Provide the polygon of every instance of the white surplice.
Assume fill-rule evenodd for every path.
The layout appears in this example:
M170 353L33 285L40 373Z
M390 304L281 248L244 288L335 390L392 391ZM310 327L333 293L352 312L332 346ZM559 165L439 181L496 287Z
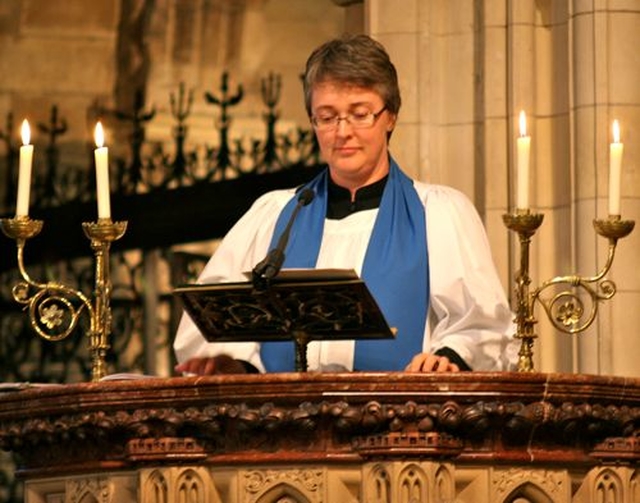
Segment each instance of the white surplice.
M425 207L430 281L429 311L423 341L423 351L432 353L443 347L451 348L475 371L511 370L515 368L518 347L513 338L515 331L512 314L494 266L484 227L473 205L465 195L450 187L416 182L414 186ZM243 273L251 270L267 254L276 223L282 209L294 195L294 189L271 191L260 197L227 234L199 277L198 282L203 284L247 280ZM339 220L325 220L322 242L316 267L354 269L359 275L378 209L357 212ZM184 314L173 345L179 363L195 357L225 353L248 362L264 372L264 367L260 358L259 344L251 342L229 343L208 343L201 335L189 316ZM308 347L308 365L310 370L353 367L354 341L312 341Z

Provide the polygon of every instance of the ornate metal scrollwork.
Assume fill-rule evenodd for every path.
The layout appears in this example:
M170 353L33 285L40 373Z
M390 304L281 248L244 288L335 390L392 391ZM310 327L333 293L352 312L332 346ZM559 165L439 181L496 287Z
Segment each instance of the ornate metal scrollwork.
M533 328L537 321L534 315L534 306L536 302L540 303L553 326L560 331L569 334L576 334L584 331L592 325L598 314L599 302L611 299L616 294L616 286L614 282L605 278L613 263L617 240L626 236L633 230L635 222L630 220L621 220L619 215L610 216L608 220L594 220L594 226L598 234L608 239L609 243L607 261L600 271L594 276L565 275L556 277L543 283L530 292L529 288L531 281L529 274L529 250L531 238L542 223L543 215L531 213L527 210L503 215L503 221L508 228L518 234L520 243L520 267L515 278L516 312L515 321L517 325L517 332L515 337L521 340L518 365L518 371L534 371L532 344L537 336ZM567 288L546 299L541 293L558 286ZM589 299L589 305L585 304L584 298Z

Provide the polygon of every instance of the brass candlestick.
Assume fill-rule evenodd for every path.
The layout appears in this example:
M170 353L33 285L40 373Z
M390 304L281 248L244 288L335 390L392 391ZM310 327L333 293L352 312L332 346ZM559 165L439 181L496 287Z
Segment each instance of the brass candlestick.
M102 218L95 222L86 222L82 224L85 235L89 238L96 258L95 267L95 285L92 301L80 291L53 281L42 284L31 279L24 265L24 250L27 240L38 235L42 228L44 222L30 219L27 215L13 218L0 220L0 226L5 235L16 241L18 267L22 280L15 284L12 290L14 299L28 308L30 324L39 336L49 341L58 341L67 338L77 325L83 312L87 312L90 324L88 332L89 348L92 360L92 381L98 381L106 375L105 357L109 346L108 340L111 330L111 312L110 308L111 286L109 266L109 249L112 242L121 238L126 230L127 222L112 222L110 218Z
M533 359L533 344L536 337L534 326L537 322L534 315L534 305L536 301L540 303L554 327L562 332L570 334L580 333L588 328L596 318L600 301L612 298L616 292L616 286L614 282L605 278L613 263L617 240L626 236L633 230L635 222L631 220L621 220L620 215L611 215L607 220L595 219L593 223L597 233L609 240L608 258L605 265L595 276L585 277L577 275L559 276L545 282L531 292L529 290L531 279L529 275L529 251L531 239L542 222L543 214L532 213L528 210L518 210L514 213L503 215L503 221L508 229L517 233L520 241L520 266L515 279L515 291L516 299L515 320L517 327L515 337L521 340L518 363L518 371L530 372L534 370ZM542 298L540 293L555 285L566 285L567 289L555 294L549 299ZM590 309L585 304L577 292L586 293L591 300Z

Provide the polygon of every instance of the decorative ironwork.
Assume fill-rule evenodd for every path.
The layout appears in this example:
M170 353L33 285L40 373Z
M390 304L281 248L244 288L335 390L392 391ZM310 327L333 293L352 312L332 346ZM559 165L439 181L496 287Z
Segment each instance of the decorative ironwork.
M146 109L142 90L136 93L132 110L110 110L96 103L92 108L91 115L108 117L130 130L128 159L115 157L117 183L112 186L119 194L140 194L152 191L174 189L202 183L209 183L249 174L272 172L296 165L317 165L320 159L319 148L310 128L298 128L278 135L276 126L280 117L277 109L281 96L281 76L271 73L261 81L260 95L266 110L263 116L265 123L265 139L230 139L230 127L233 121L231 110L241 102L245 95L243 86L239 83L234 91L230 91L230 76L226 71L222 75L218 93L208 92L204 94L205 103L212 105L219 111L214 124L218 134L217 147L206 146L189 150L187 146L188 132L187 122L191 114L194 99L193 90L187 91L184 83L180 83L176 92L171 92L169 98L171 115L175 122L173 129L173 154L168 154L162 145L151 145L152 151L145 156L143 147L147 146L145 127L156 117L156 109ZM38 124L39 130L46 135L46 170L34 170L33 187L34 199L40 209L77 202L87 202L93 198L95 183L92 177L86 177L86 166L61 166L58 144L68 131L68 123L54 104L49 122ZM14 131L13 116L9 113L5 130L0 132L0 140L6 144L5 162L8 167L6 208L12 207L15 189L17 150L12 141Z
M231 154L228 135L231 120L228 113L228 109L239 104L243 97L244 93L242 85L238 85L235 94L229 95L229 77L228 72L224 72L221 77L220 96L218 97L209 92L205 92L205 99L207 103L217 106L220 110L220 117L217 125L219 129L220 137L219 146L215 155L215 164L223 179L226 178L226 174L227 170L233 167L231 160Z
M54 204L58 201L58 194L56 194L56 187L55 182L58 178L59 150L57 144L57 139L67 131L67 124L65 118L59 119L58 114L58 107L54 104L51 109L51 114L49 124L40 123L37 125L40 132L45 133L48 137L48 141L46 149L46 175L44 179L43 195L45 200L50 201Z
M177 100L173 91L170 95L170 103L171 113L176 121L176 125L174 128L174 133L176 149L175 155L173 161L173 176L178 184L182 183L187 180L187 169L188 161L185 150L185 140L187 135L188 129L185 122L190 114L193 103L193 90L189 90L185 96L185 85L182 81L179 85Z
M119 167L118 172L118 188L125 193L137 193L139 185L143 182L143 170L144 162L142 158L142 149L145 139L145 124L151 121L154 117L156 113L155 108L148 111L144 111L144 93L139 89L135 94L133 106L133 110L129 112L117 110L105 112L110 114L122 122L130 124L131 130L130 142L131 150L131 161L127 167L121 159L118 163Z
M261 94L263 101L268 109L265 118L267 126L267 136L263 151L263 157L260 164L267 172L278 166L278 160L276 152L277 144L275 130L275 125L279 115L275 108L279 102L281 87L281 76L271 73L266 78L261 81Z
M5 204L8 208L14 201L13 199L17 191L17 149L13 141L14 133L13 114L9 112L6 118L6 123L5 130L0 130L0 142L5 143L6 159L6 181Z

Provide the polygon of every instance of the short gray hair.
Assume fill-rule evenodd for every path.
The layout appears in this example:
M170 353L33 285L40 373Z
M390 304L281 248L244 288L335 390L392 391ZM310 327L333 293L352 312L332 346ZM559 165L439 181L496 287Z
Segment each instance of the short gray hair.
M396 116L401 106L401 100L396 69L384 47L378 42L366 35L345 35L339 38L328 41L314 50L308 58L303 79L303 85L305 104L308 115L312 116L311 103L314 85L329 81L347 85L353 85L370 89L378 93L381 97L387 110Z

